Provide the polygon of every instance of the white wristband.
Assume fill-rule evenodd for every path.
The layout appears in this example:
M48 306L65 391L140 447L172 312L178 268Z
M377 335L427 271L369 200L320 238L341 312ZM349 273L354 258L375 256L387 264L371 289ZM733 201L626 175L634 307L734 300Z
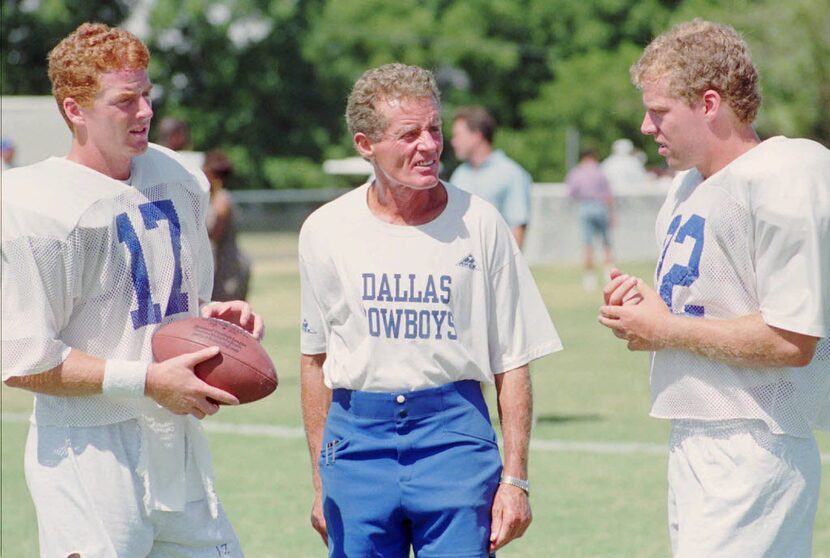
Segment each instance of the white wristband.
M110 360L106 360L102 389L104 395L114 397L125 397L136 398L144 396L146 376L149 363L140 361Z

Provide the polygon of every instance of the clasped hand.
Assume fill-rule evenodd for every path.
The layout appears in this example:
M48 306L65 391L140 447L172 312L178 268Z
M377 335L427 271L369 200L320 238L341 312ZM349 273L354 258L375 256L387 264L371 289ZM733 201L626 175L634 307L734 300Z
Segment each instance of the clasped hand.
M610 280L603 289L604 305L600 307L598 321L613 332L615 336L627 341L628 349L634 351L655 351L664 348L668 326L672 316L670 311L658 293L639 278L623 274L616 268L611 271Z

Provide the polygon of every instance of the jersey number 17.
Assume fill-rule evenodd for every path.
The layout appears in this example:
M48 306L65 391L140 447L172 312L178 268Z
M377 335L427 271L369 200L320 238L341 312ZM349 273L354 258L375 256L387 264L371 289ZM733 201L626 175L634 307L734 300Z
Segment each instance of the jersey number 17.
M160 304L153 302L148 272L141 244L127 212L116 216L116 225L119 241L127 245L131 258L131 277L137 300L137 309L130 311L134 330L147 325L160 323L162 319ZM159 221L167 220L174 261L174 270L170 294L165 310L164 317L188 311L188 298L186 293L181 292L182 280L181 253L181 232L179 219L172 201L167 199L142 204L138 206L145 230L152 230L158 228Z

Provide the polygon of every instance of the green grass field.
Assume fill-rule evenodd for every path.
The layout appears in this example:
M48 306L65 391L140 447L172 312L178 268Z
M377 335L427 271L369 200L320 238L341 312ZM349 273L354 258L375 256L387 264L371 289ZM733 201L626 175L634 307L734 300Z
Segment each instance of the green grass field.
M575 267L537 267L533 272L565 345L564 351L537 361L532 367L537 419L531 456L533 523L526 535L499 552L500 558L595 557L655 558L670 555L666 523L666 423L648 418L649 403L646 355L627 352L623 344L595 322L600 293L586 294L580 286L581 271ZM281 376L277 393L262 402L223 411L205 421L214 457L220 496L250 558L298 558L326 556L323 545L308 523L311 498L309 459L301 429L298 376L299 281L296 266L296 235L247 234L240 240L255 262L251 301L267 322L265 343ZM23 558L37 556L37 532L34 514L21 469L27 424L20 419L32 409L29 394L2 387L2 451L0 527L0 555L7 558ZM814 557L830 558L830 462L823 463L824 479L814 541ZM650 263L622 267L645 277L652 276ZM818 441L824 454L830 453L830 435L821 432Z

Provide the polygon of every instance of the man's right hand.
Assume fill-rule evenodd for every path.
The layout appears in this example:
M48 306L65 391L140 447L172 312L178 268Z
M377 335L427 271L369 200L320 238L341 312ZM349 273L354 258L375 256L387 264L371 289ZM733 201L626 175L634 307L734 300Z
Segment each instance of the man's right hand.
M310 518L312 526L316 530L323 540L324 544L328 546L327 526L323 511L322 502L322 496L319 491L315 491L315 494Z
M145 387L145 394L170 411L178 415L190 414L199 419L215 414L219 409L219 405L211 402L208 398L230 405L237 405L239 402L237 398L229 393L209 385L197 377L193 371L196 365L215 356L219 351L219 347L209 347L196 352L184 354L164 361L150 364L148 368Z

